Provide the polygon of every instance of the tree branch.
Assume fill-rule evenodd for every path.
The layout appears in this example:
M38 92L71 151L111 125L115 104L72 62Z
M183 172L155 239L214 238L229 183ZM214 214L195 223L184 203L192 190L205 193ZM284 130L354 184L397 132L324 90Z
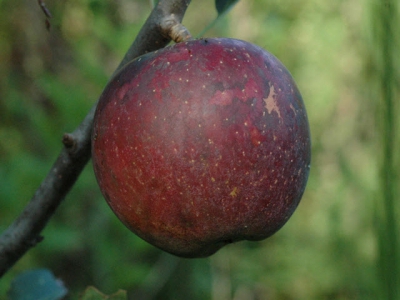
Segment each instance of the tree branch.
M19 216L0 236L0 277L6 273L28 250L43 239L40 234L55 211L76 181L78 177L89 160L91 155L91 135L93 119L96 105L94 105L83 121L73 133L65 134L63 138L64 147L47 175L30 201ZM181 22L191 0L161 0L152 11L127 53L114 73L118 72L127 62L145 53L165 47L171 40L182 41L190 38L190 34L182 27Z

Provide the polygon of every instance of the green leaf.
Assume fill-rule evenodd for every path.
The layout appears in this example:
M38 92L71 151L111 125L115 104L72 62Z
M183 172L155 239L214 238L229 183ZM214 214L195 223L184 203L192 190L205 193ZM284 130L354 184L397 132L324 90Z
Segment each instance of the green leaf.
M8 296L10 300L58 300L65 296L68 292L61 281L55 278L52 272L46 269L38 269L36 270L27 271L19 275L12 281L10 289L8 292Z
M229 11L239 0L215 0L216 9L218 13L218 15L221 15Z
M81 295L80 300L127 300L127 295L126 291L122 290L119 290L115 293L111 295L106 295L100 292L99 290L92 286L89 286L84 292L82 296Z

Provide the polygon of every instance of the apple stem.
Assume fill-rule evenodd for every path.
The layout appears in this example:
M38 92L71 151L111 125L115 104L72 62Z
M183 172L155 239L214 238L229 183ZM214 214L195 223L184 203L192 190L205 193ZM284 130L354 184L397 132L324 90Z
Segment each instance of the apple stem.
M190 33L186 27L180 23L175 14L171 14L171 15L164 18L160 24L161 30L167 37L171 38L174 42L178 43L186 41L192 39L192 37Z

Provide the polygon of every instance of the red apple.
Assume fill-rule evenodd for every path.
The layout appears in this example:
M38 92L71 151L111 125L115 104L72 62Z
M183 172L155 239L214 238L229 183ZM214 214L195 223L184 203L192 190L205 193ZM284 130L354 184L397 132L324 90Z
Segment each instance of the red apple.
M283 226L297 207L305 189L310 167L310 135L306 112L302 98L289 72L273 55L255 45L235 39L218 38L195 40L178 44L144 55L129 63L111 81L103 92L95 114L92 144L94 170L103 195L114 212L125 225L144 240L170 253L184 257L204 257L212 254L226 244L242 240L261 240L270 236Z

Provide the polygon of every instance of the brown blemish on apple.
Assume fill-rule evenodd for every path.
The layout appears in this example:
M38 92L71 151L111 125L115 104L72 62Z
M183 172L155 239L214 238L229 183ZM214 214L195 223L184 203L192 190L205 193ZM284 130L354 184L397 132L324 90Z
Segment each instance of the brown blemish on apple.
M281 116L279 108L277 105L276 96L278 95L275 93L275 89L273 85L271 83L270 87L270 91L268 97L263 99L263 100L265 103L265 107L270 115L273 111L277 113L279 118L281 118Z
M230 194L230 196L233 196L231 197L236 198L238 193L238 188L236 187L234 187Z

